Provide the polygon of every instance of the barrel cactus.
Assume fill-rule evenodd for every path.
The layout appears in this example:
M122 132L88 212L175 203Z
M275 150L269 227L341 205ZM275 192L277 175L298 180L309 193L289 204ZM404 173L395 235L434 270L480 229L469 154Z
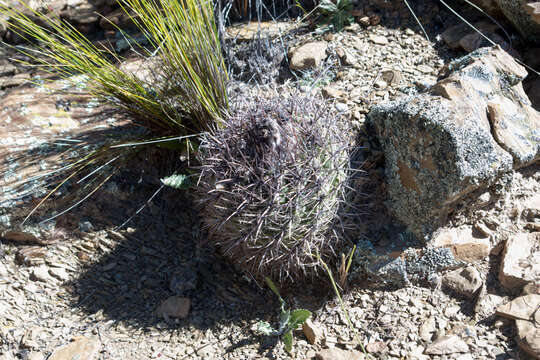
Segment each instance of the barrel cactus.
M198 154L201 165L198 189L203 223L208 230L209 240L218 246L225 255L241 269L257 277L270 276L280 281L314 277L321 265L320 260L335 258L336 250L345 242L341 235L345 223L340 218L350 188L349 183L351 176L349 131L343 121L338 120L322 102L309 98L296 97L286 100L275 98L258 100L254 103L238 105L221 128L204 136Z

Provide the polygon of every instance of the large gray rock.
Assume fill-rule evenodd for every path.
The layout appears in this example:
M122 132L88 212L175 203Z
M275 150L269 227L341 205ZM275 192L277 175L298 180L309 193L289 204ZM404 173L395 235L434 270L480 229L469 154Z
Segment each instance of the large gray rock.
M540 114L533 109L520 83L528 73L513 58L498 47L480 49L449 64L446 69L446 77L424 93L377 105L371 109L368 118L373 125L385 153L388 188L392 211L416 235L422 238L440 226L459 201L476 190L484 189L509 176L514 168L523 167L540 159Z

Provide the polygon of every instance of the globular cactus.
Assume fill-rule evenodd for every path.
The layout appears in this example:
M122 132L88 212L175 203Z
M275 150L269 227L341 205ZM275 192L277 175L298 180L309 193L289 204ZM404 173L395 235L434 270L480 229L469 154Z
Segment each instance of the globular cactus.
M204 136L198 153L201 166L201 173L197 189L201 205L202 220L209 232L209 240L218 245L224 254L236 265L257 277L270 276L279 281L313 277L320 267L319 257L327 260L335 257L336 251L343 243L343 223L340 218L350 188L350 132L344 122L338 120L323 103L313 99L296 97L286 100L279 98L258 100L254 103L237 106L221 128Z

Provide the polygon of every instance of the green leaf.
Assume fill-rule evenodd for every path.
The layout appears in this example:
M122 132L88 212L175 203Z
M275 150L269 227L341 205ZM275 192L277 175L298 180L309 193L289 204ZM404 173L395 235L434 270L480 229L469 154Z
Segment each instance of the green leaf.
M288 325L289 329L294 330L300 325L304 323L311 315L311 311L304 309L296 309L298 310L293 310L289 319L289 323Z
M290 354L292 351L293 340L292 331L288 331L288 332L284 334L282 338L285 346L285 350Z
M320 4L319 3L319 8L324 12L328 13L332 13L338 10L337 6L332 1L328 0L322 0Z
M161 181L164 185L177 189L187 189L191 185L189 179L188 175L182 174L174 174L167 177L161 179Z
M267 336L276 335L277 333L271 326L268 322L264 321L259 321L256 326L256 330L257 332Z
M281 299L281 297L279 292L276 286L273 282L269 277L265 277L265 280L272 291Z

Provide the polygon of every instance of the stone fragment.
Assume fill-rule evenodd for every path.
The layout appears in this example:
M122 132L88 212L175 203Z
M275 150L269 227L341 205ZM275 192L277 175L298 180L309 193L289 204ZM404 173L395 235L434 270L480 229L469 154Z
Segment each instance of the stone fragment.
M34 281L38 281L47 283L52 281L53 280L51 276L49 275L48 268L46 265L42 265L33 269L32 273L30 275L30 279Z
M319 67L324 59L327 57L326 52L328 46L326 42L322 41L318 41L316 42L310 42L302 45L293 50L290 55L290 66L291 70L305 70Z
M499 273L499 280L502 285L508 288L515 288L523 286L529 282L534 280L540 278L540 264L536 261L532 261L540 255L540 233L519 233L512 236L506 242L502 257Z
M388 347L385 342L381 341L378 341L369 343L365 346L365 350L369 353L374 354L381 354L387 351Z
M449 335L440 337L432 343L426 347L425 354L432 355L447 355L457 353L465 353L469 351L469 346L461 339L456 335Z
M517 320L516 321L518 344L520 348L521 348L535 359L540 359L540 295L536 294L532 294L519 297L506 304L500 306L497 310L497 315Z
M540 283L531 282L524 286L523 291L522 289L522 294L525 295L535 294L540 295Z
M454 257L457 260L468 262L472 262L485 259L489 255L491 246L490 244L489 237L477 237L481 234L473 234L472 228L468 227L455 228L445 229L437 233L430 242L431 245L435 247L445 247L451 250Z
M303 323L302 328L303 332L307 339L310 344L316 344L320 343L323 337L324 336L323 331L318 325L314 324L312 320L308 319Z
M320 351L315 355L318 360L364 360L365 358L364 354L358 351L350 350L345 350L334 347L330 349L324 349Z
M498 307L496 313L497 315L505 317L512 319L519 319L529 321L533 321L534 316L539 316L540 314L535 314L539 308L540 304L540 295L536 294L527 295L521 296L505 304Z
M433 341L432 340L433 336L437 329L436 328L436 324L435 317L431 316L421 324L419 328L419 335L421 339L427 342Z
M325 86L325 87L321 89L321 93L325 99L338 99L344 96L345 94L343 91L339 90L334 87L330 86Z
M518 336L518 346L535 359L540 359L540 327L539 323L540 319L540 314L535 321L516 320L516 324ZM540 313L540 309L536 312Z
M389 44L389 41L385 36L372 34L369 37L370 41L371 41L376 44L381 45L385 45Z
M177 318L184 318L188 316L190 308L190 299L188 298L177 296L172 296L162 302L156 311L158 316L164 317L166 319L170 317Z
M91 360L96 359L100 349L101 345L100 341L94 338L89 338L81 337L70 343L66 345L60 347L54 350L54 351L48 359L49 360Z
M488 294L486 289L487 288L483 287L478 297L474 310L476 319L479 320L491 316L495 313L496 309L504 300L504 298L495 294Z
M456 292L468 298L474 298L481 287L483 283L480 274L476 268L472 266L468 266L468 267L452 271L444 275L442 279L442 284Z
M342 64L350 66L355 64L357 62L356 61L352 53L346 49L341 47L339 47L335 50Z
M38 265L43 263L46 255L46 249L42 247L38 246L25 246L17 251L16 255L16 259L19 264L23 264L29 266L33 266Z
M33 351L27 354L26 360L44 360L45 358L45 357L42 353L38 352L35 352Z
M409 228L417 237L422 238L441 226L460 200L472 192L486 189L497 182L508 182L513 168L520 168L540 159L540 138L536 135L540 129L540 115L533 109L524 92L521 82L527 74L526 70L497 45L492 48L482 48L447 65L441 73L442 79L426 92L373 106L368 115L368 122L372 124L385 153L387 186L390 199L389 204L395 216Z
M55 278L61 281L65 281L69 280L69 275L65 269L63 268L51 267L49 270L49 274Z

